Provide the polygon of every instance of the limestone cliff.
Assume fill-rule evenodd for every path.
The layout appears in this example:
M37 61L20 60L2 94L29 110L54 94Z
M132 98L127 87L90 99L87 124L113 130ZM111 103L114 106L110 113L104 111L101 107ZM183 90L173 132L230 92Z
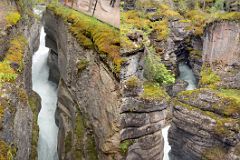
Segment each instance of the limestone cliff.
M50 65L50 69L59 70L59 80L57 76L52 74L50 77L54 77L56 83L59 81L58 86L58 99L56 115L57 125L59 126L58 145L59 159L110 159L120 159L121 157L119 147L120 140L119 136L120 126L120 96L119 83L116 77L116 74L111 71L111 66L98 55L102 48L92 48L86 47L85 43L79 42L75 35L71 33L69 29L74 22L66 23L63 16L59 15L53 8L48 7L43 17L46 34L46 45L51 49L48 62ZM109 28L109 34L111 34L111 27L104 24L105 27ZM85 16L90 22L92 18ZM101 22L96 21L96 25ZM82 31L81 27L77 30Z

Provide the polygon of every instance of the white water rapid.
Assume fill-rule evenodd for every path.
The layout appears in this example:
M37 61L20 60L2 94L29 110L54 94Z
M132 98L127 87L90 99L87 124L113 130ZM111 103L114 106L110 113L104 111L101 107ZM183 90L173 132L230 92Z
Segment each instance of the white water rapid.
M32 64L32 78L33 90L39 94L41 98L41 108L40 112L38 116L39 134L38 147L38 160L56 160L58 159L57 152L57 142L58 128L55 123L55 116L57 97L57 86L53 83L49 81L48 80L49 72L49 68L47 65L47 61L48 53L49 49L45 47L45 35L43 27L41 30L40 39L40 45L38 51L33 55Z
M184 62L180 62L182 63L179 63L179 67L180 75L179 79L183 80L187 82L188 82L188 86L187 86L186 90L191 90L196 89L197 85L196 79L191 68L186 64ZM170 149L171 151L171 147L168 142L168 133L170 126L169 124L168 126L167 126L162 129L162 133L164 140L164 156L163 160L170 160L169 155L168 156Z

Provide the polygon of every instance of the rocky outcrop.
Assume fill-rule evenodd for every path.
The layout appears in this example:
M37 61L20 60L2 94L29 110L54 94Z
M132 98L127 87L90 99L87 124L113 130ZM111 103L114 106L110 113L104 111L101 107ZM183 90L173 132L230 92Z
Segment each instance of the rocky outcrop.
M64 20L58 17L51 11L47 10L44 15L44 23L47 39L51 39L52 43L47 43L51 40L46 41L48 46L56 53L58 62L55 62L56 58L53 58L54 63L50 64L58 64L58 67L60 75L60 81L58 87L58 103L56 115L57 125L59 126L58 145L59 159L120 159L119 147L120 115L120 96L119 83L111 72L106 64L101 61L99 55L95 49L87 49L79 43L73 35L69 32L68 27Z
M174 159L194 160L207 159L213 160L217 159L230 160L238 160L240 157L239 153L240 135L239 125L240 125L239 117L240 113L239 94L239 81L237 78L239 74L238 64L240 53L238 48L239 44L239 23L235 22L214 22L206 28L203 46L203 66L201 70L202 72L200 80L201 86L206 87L192 91L188 91L180 92L174 102L173 115L173 122L169 134L169 142L172 148L171 154Z
M135 9L135 6L136 0L124 0L124 10L131 10Z
M137 51L133 54L129 55L122 53L125 57L126 61L123 65L121 72L121 77L122 91L123 95L121 109L121 142L120 147L125 159L129 160L136 159L140 160L151 159L161 160L163 157L163 147L164 143L161 129L165 124L166 114L168 106L169 107L167 99L159 99L147 96L143 96L147 91L143 84L144 78L143 74L144 68L144 61L147 50L143 51Z

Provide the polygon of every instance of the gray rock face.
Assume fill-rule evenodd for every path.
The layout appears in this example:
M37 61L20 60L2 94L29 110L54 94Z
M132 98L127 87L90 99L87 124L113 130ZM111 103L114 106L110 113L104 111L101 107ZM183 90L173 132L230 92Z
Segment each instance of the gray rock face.
M240 40L239 32L240 34L240 24L235 22L225 22L221 23L215 23L210 26L209 25L209 29L206 33L203 46L203 61L212 63L217 62L221 63L223 65L229 65L238 64L240 60L240 49L239 47L240 43L239 38Z
M180 92L186 90L186 88L188 84L188 83L182 80L178 79L179 80L176 80L175 84L172 86L171 93L169 93L170 95L174 97Z
M67 27L62 20L54 16L52 12L48 11L44 14L45 32L50 39L56 41L48 45L54 50L54 44L57 44L58 64L60 75L60 82L58 88L58 105L56 114L56 118L59 129L59 138L58 150L60 159L102 159L106 160L117 159L122 159L119 152L120 134L119 136L120 126L120 94L119 85L111 72L109 71L107 66L101 62L98 53L94 50L90 50L84 49L68 31ZM84 64L86 65L80 69L78 64Z
M210 64L210 67L221 77L221 81L219 85L219 87L227 88L240 89L240 82L239 78L240 74L240 51L239 47L240 43L239 39L240 37L240 23L234 22L225 22L219 23L221 22L217 23L213 23L208 26L208 31L205 35L203 49L204 49L203 56L203 61L206 63Z
M47 63L49 67L49 77L48 79L53 82L57 84L59 83L60 75L58 67L58 57L57 53L55 53L52 49L51 51L50 49L48 58Z

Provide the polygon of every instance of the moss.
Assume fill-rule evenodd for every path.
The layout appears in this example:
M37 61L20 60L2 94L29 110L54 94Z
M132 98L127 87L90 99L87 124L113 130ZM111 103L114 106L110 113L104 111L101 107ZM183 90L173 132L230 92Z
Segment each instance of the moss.
M14 62L20 65L20 68L22 68L22 61L25 48L27 44L27 42L26 38L22 35L19 35L15 37L10 41L10 46L7 52L5 59L9 61L10 62Z
M220 137L226 137L231 134L232 131L237 132L239 132L240 130L240 126L239 128L240 122L240 120L239 119L227 118L222 117L214 113L207 111L203 111L200 113L202 113L207 116L208 116L216 121L216 124L214 128L214 133ZM228 125L225 124L231 124L232 126L233 127L229 127Z
M187 28L185 29L192 30L193 30L196 36L197 35L202 35L204 30L205 25L206 26L209 15L206 13L199 10L192 10L188 11L184 16L186 16L184 17L191 21L191 25Z
M65 148L64 146L65 149L65 154L67 154L70 150L71 152L72 146L72 135L70 131L69 133L68 131L67 136L65 136L64 143Z
M86 69L89 63L89 61L85 59L80 59L80 61L79 59L77 63L78 73L80 73L85 69Z
M16 154L16 148L14 147L9 146L7 143L1 140L0 141L0 149L1 147L0 154L0 160L13 160Z
M9 48L3 61L1 62L0 63L0 83L7 82L14 82L15 78L16 80L17 75L23 68L22 62L23 58L24 51L27 44L27 42L24 36L20 35L18 35L12 39L11 40L9 46ZM12 63L17 63L19 66L20 67L16 70L12 69L10 64Z
M183 18L178 12L174 10L169 6L165 4L160 4L158 8L158 10L156 14L164 17L170 20L180 19Z
M235 21L239 21L240 19L240 12L226 12L224 13L215 13L213 16L215 20L224 20Z
M173 102L174 106L180 106L185 108L189 110L190 111L201 111L199 109L188 104L184 103L181 102L176 99L174 99Z
M210 67L211 66L209 66L205 64L205 65L202 66L201 72L200 75L201 73L200 85L202 86L206 86L212 88L216 88L217 83L221 81L220 77L213 71L212 70Z
M30 157L31 157L32 160L36 160L37 158L37 150L39 134L39 128L37 123L38 119L38 115L39 109L38 111L39 103L40 103L38 98L36 94L31 94L33 95L28 96L28 101L29 105L31 108L33 115L32 132L32 140L31 144L32 148Z
M10 67L10 63L8 61L4 60L5 61L0 62L0 83L7 82L12 82L16 79L17 75L15 71Z
M4 114L5 106L4 108L4 104L3 106L0 102L0 131L2 128L2 122Z
M144 84L144 91L142 95L141 96L142 98L147 99L155 99L160 100L165 99L169 100L170 97L169 96L166 92L158 83L146 82Z
M139 44L129 39L128 35L131 34L135 34L133 33L138 32L140 33L144 36L143 39L144 42L147 38L147 35L151 33L152 29L151 28L151 21L144 16L141 11L131 10L129 11L121 12L121 16L120 35L120 40L121 48L128 51L133 51L138 49L142 47L142 45L144 44L140 43Z
M21 17L21 15L17 12L12 12L8 13L6 17L7 27L10 27L16 25L19 21Z
M132 140L126 140L121 142L119 147L120 149L121 154L124 156L127 154L129 146L130 146L135 142Z
M217 96L218 96L222 99L218 102L224 107L220 108L219 105L216 105L217 110L218 109L221 110L222 113L227 116L232 116L236 114L240 115L240 90L232 89L223 89L218 92L217 91Z
M26 103L28 99L28 96L24 88L19 88L17 93L19 98L21 102Z
M86 141L87 147L86 145L86 150L88 157L89 160L98 160L98 156L97 154L95 140L93 135L88 135L87 138L87 143Z
M196 103L197 100L202 98L200 96L205 93L210 92L212 97L216 98L218 99L218 103L205 102L203 101L196 106L196 107L201 108L205 110L213 112L225 117L235 117L239 115L240 115L240 105L239 90L231 90L233 89L227 90L214 90L207 88L200 88L202 89L198 89L189 91L184 91L179 93L178 96L180 101L189 102L190 104L192 100L193 101ZM207 105L212 105L209 107L204 107Z
M157 36L157 40L165 40L169 37L170 31L170 30L168 26L168 22L165 18L165 20L154 22L152 25L154 31L156 31Z
M177 105L185 108L189 110L190 111L195 111L201 113L201 114L206 116L210 118L215 120L216 121L216 125L214 126L213 131L217 136L222 137L226 137L231 134L232 131L238 133L240 130L240 121L239 119L235 119L230 117L224 117L210 111L205 111L200 109L200 108L183 103L176 100L174 102L175 107ZM231 124L231 128L229 125L226 124Z
M113 63L113 67L110 66L113 72L117 74L117 76L120 72L121 65L122 61L122 59L120 55L120 45L119 30L112 27L97 20L97 19L93 18L71 9L57 4L52 3L47 6L47 9L52 11L58 16L59 16L64 19L67 24L68 21L69 25L69 29L70 31L76 38L81 45L86 48L96 48L99 54L103 54L106 55L109 60Z
M134 88L138 87L140 82L139 83L139 79L135 76L131 76L131 77L127 79L126 84L128 88Z
M223 159L227 159L226 154L227 156L227 150L224 148L220 146L215 146L210 148L209 148L204 151L202 155L203 155L202 158L202 160L216 160Z
M84 120L81 114L80 115L80 111L79 110L76 116L75 127L75 128L74 132L76 140L75 149L74 153L75 159L77 159L81 160L84 154L84 141L85 127Z

